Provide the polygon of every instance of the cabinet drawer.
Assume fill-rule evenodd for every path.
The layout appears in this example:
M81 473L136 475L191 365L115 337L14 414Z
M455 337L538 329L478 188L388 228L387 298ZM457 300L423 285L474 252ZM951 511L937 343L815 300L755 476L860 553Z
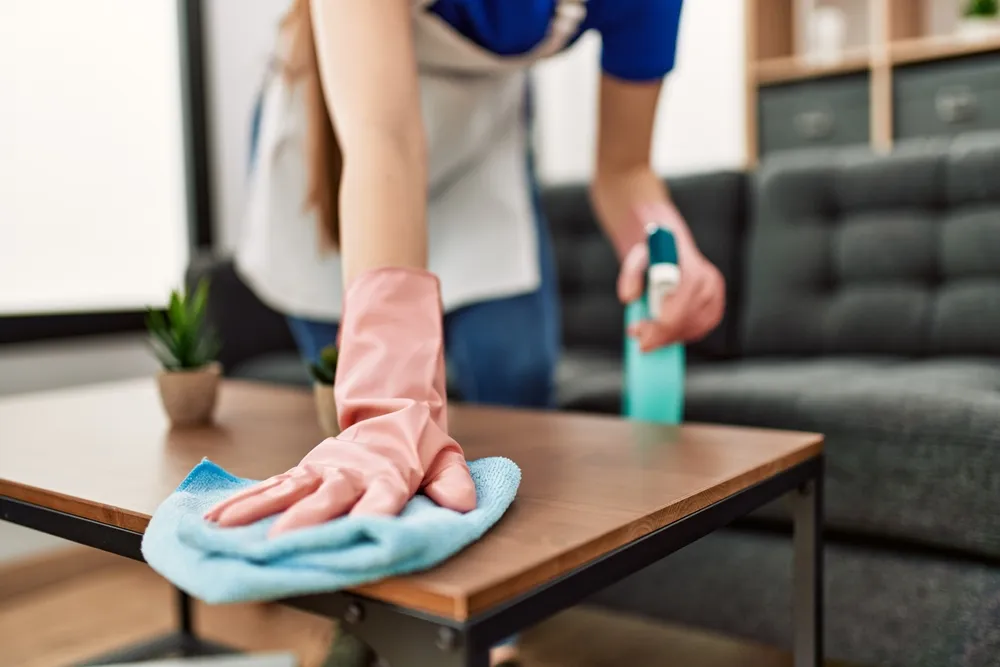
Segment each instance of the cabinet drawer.
M948 136L968 131L1000 128L1000 51L988 54L896 68L893 77L894 136L900 139L925 136Z
M868 143L870 134L869 101L870 97L868 73L862 73L760 88L758 116L760 153L812 147L829 147Z

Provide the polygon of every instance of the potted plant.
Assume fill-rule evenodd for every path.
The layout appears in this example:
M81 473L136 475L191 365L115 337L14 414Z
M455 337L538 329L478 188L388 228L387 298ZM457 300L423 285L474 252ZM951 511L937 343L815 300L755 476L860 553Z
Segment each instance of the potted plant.
M202 425L211 422L216 402L221 366L216 360L219 349L219 339L204 325L208 294L208 282L203 280L192 295L175 290L171 294L166 312L149 309L147 319L147 325L153 350L163 367L157 378L161 401L172 424L176 426Z
M334 392L334 385L338 356L338 349L332 344L321 349L318 362L310 364L310 370L314 383L314 394L319 422L324 433L329 437L337 436L340 431Z
M959 33L964 38L972 40L986 39L1000 35L1000 0L965 0L965 6L962 19L959 24Z

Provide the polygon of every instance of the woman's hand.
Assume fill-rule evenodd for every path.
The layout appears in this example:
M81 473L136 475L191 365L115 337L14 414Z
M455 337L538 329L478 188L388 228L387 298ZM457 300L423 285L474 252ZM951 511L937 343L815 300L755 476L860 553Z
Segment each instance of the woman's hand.
M290 470L255 485L210 509L205 518L226 527L244 525L284 512L271 528L271 535L327 521L345 514L396 515L420 489L439 505L462 513L476 507L476 491L460 445L448 435L441 302L437 277L417 269L387 268L364 272L346 289L335 390L341 434L322 442Z
M429 422L426 409L419 408L406 415L396 413L380 425L363 423L365 442L347 440L340 436L326 439L303 458L299 465L235 495L212 508L204 517L225 527L245 525L284 512L272 527L269 535L274 536L294 529L326 522L343 515L396 515L420 488L439 505L456 511L465 512L475 508L475 491L462 452L450 437L437 438L437 452L415 452L408 440L415 426Z
M643 225L650 223L664 224L674 232L677 245L680 274L680 284L674 292L663 298L658 319L639 322L630 327L628 334L638 339L640 349L644 352L676 343L690 343L702 339L720 323L725 309L725 282L720 272L698 249L675 209L665 205L656 205L638 209L637 216ZM620 272L617 289L619 298L624 304L639 299L645 290L647 269L649 262L648 251L645 241L634 245L625 256Z

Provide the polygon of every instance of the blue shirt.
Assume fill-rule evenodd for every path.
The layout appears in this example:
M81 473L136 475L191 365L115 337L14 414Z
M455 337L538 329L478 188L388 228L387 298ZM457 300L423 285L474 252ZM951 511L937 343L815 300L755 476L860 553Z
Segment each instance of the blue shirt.
M588 30L596 30L602 37L602 71L618 78L631 81L657 80L666 75L674 66L679 23L683 0L588 0L586 17L573 41ZM460 33L480 46L499 55L512 56L528 52L544 38L551 22L557 0L438 0L430 8Z

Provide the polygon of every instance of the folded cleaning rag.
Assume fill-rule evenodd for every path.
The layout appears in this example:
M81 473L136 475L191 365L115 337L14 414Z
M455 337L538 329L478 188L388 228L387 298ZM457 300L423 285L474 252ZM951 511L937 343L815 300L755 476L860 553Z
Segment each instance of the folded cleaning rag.
M477 489L477 509L464 514L442 508L422 494L412 498L398 517L344 517L268 539L266 533L275 516L244 527L222 528L201 518L210 507L256 481L235 477L207 459L198 464L154 513L142 540L142 553L148 564L173 584L195 597L210 603L270 600L297 595L334 591L389 577L427 569L445 560L484 535L499 520L514 499L521 479L520 469L509 459L494 457L470 462L470 470Z

